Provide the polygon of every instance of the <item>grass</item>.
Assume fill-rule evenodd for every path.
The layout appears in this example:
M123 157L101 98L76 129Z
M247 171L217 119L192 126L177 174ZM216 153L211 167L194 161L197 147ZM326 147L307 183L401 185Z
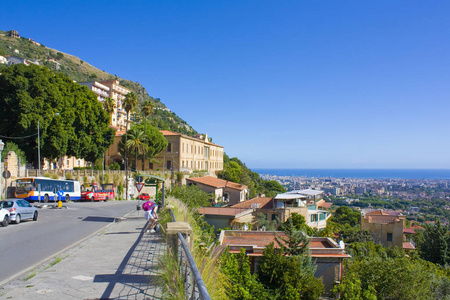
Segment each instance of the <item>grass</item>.
M38 272L34 271L28 275L23 281L27 281L31 279L32 278L38 274L36 273Z
M191 249L191 253L202 276L203 280L212 299L224 300L229 298L225 295L228 287L228 281L225 276L220 270L220 258L225 248L221 246L214 245L214 243L207 247L201 241L202 230L195 220L192 212L188 209L187 205L179 200L172 197L167 197L167 203L172 206L176 221L187 222L193 230L194 245L194 249ZM184 285L179 266L170 250L159 263L163 271L161 278L167 299L184 299ZM171 216L166 210L160 218L160 224L165 224L172 221Z

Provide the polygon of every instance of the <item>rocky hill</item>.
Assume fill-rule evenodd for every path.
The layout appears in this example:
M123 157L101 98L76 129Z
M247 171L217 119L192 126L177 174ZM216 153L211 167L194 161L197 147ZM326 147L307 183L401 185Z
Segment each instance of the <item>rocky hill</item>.
M144 101L149 100L153 102L155 107L154 112L149 118L149 122L160 129L170 130L176 132L192 136L198 133L188 123L172 112L157 98L151 97L140 83L127 80L108 73L95 67L75 56L52 49L29 38L11 36L11 31L0 31L0 55L11 55L27 59L38 63L49 68L53 71L63 73L72 79L78 82L89 81L97 81L117 78L120 82L120 84L128 88L137 94L139 102L136 112L140 111L140 106Z

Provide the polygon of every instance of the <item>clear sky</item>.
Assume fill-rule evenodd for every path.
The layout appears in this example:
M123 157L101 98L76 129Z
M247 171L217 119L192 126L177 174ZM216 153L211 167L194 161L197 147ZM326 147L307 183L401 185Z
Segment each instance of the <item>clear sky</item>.
M140 82L154 98L158 98L199 132L208 133L215 143L222 145L229 156L239 158L251 168L450 168L450 1L335 1L241 0L187 1L54 1L16 0L2 3L0 11L0 30L16 29L22 35L64 52L72 54L100 69L127 79Z

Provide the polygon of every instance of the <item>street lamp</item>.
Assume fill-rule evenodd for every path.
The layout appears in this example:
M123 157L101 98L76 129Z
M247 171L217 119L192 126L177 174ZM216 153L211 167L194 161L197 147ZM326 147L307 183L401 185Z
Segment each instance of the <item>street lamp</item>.
M40 149L40 119L38 119L38 154L39 170L39 176L41 176L41 166ZM58 116L60 114L58 113L54 113L53 117L54 116ZM47 116L42 117L45 118L49 116Z

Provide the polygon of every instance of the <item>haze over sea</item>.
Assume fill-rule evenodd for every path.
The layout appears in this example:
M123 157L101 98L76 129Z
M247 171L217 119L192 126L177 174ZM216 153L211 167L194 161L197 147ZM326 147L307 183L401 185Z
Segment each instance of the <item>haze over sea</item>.
M251 170L261 175L291 176L304 177L331 178L361 178L384 179L392 178L395 179L450 179L450 169L261 169L253 169Z

